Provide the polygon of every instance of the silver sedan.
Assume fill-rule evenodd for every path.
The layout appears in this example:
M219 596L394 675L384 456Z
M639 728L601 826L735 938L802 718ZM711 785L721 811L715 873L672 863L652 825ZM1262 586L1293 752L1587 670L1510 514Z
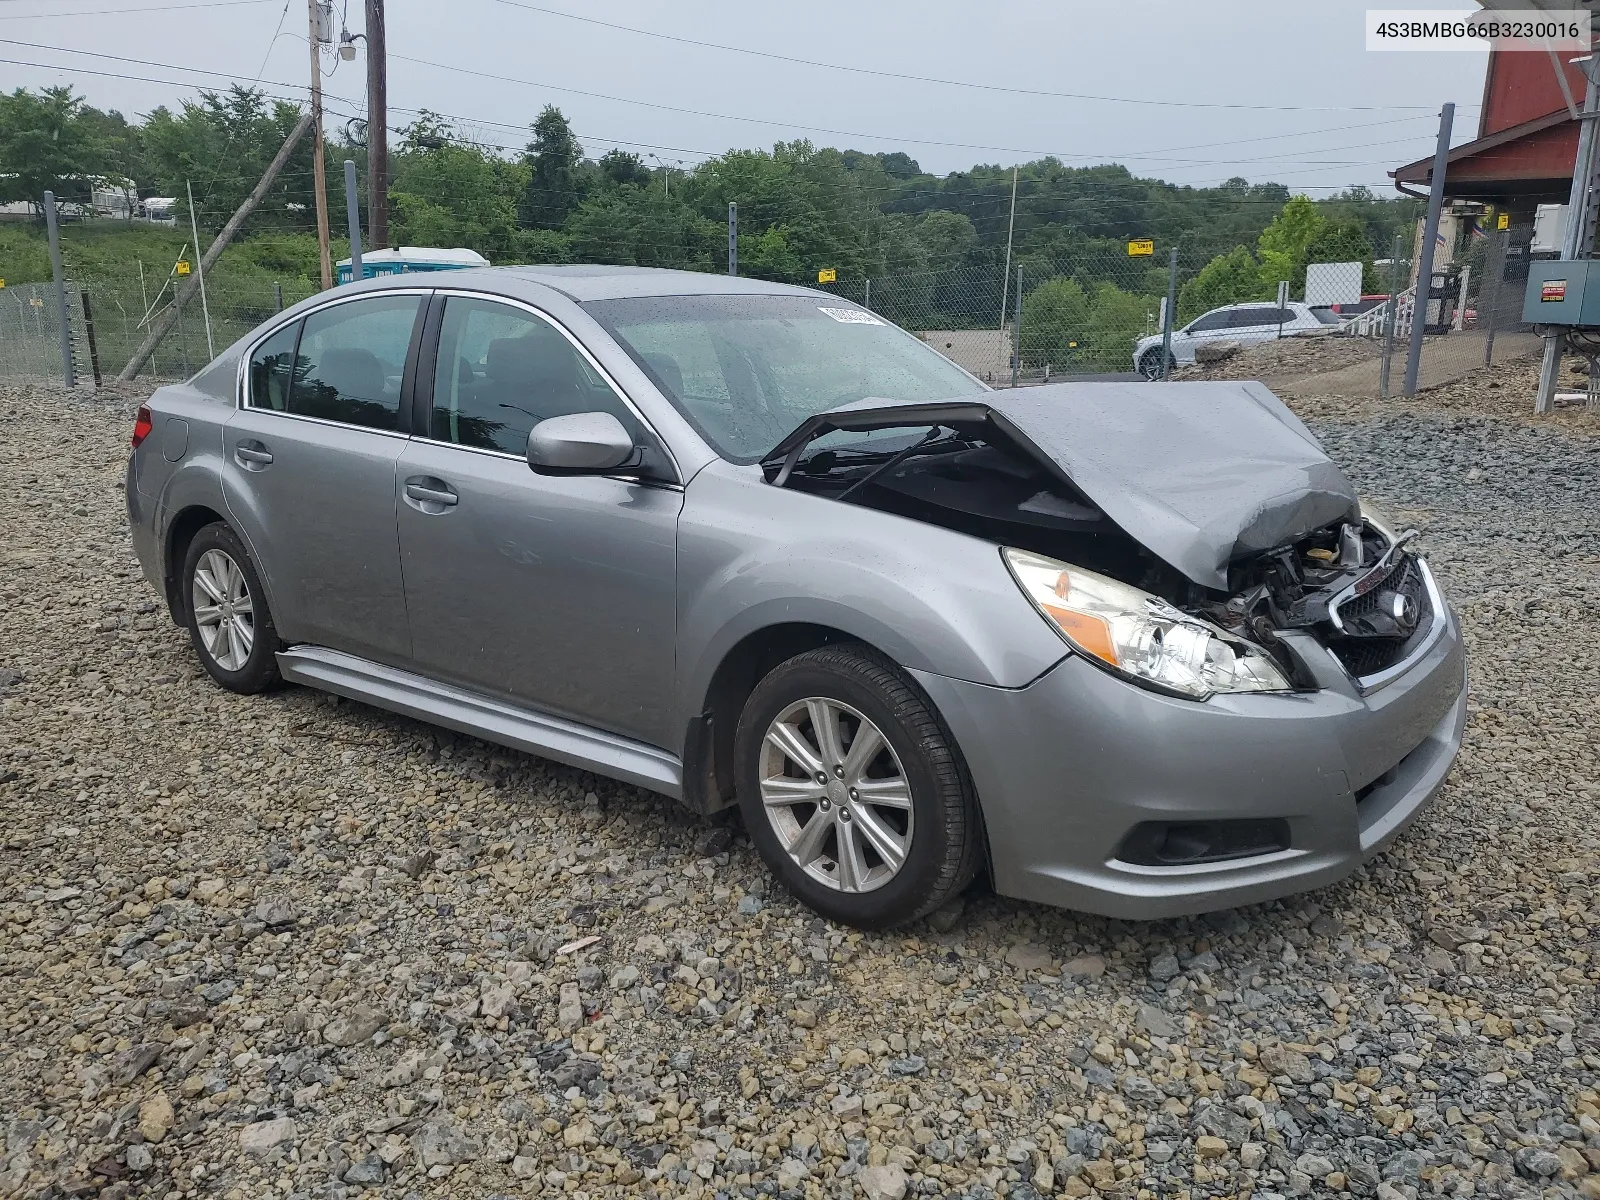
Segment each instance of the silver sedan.
M1459 746L1465 711L1463 648L1452 613L1408 537L1371 515L1301 423L1260 384L1067 384L996 393L871 311L810 290L703 274L602 267L521 267L369 281L323 293L276 316L186 382L156 390L137 417L126 495L140 562L213 680L236 692L264 692L282 681L323 689L661 792L708 816L735 806L766 863L796 895L825 916L869 928L902 924L941 906L984 869L1002 894L1140 919L1259 901L1340 878L1396 838L1438 789Z

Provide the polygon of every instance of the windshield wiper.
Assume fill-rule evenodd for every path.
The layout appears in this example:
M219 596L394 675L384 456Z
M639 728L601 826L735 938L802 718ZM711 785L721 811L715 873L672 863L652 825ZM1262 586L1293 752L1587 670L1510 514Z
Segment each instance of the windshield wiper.
M941 442L951 440L942 436L943 426L933 426L921 440L895 454L844 489L835 499L843 500L869 483L880 477L901 463Z

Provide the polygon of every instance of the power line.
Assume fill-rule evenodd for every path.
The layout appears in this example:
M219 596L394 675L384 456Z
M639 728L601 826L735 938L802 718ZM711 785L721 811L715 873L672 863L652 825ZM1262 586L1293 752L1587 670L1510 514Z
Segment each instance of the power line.
M1061 92L950 79L852 66L697 39L624 25L528 3L523 0L495 0L502 5L646 37L809 67L891 79L1030 96L1160 107L1265 111L1401 111L1433 112L1432 106L1360 106L1264 105L1215 102L1170 101L1145 98Z
M1104 160L1104 155L970 143L853 131L695 109L567 87L404 55L391 53L392 58L451 72L497 81L689 115L840 137L856 138L892 144L908 144L1058 158ZM1171 162L1175 165L1208 165L1217 161L1204 159L1170 160L1148 155L1122 155L1135 161ZM1359 163L1340 163L1331 165L1363 165Z
M96 10L82 10L70 12L10 13L0 16L0 20L26 20L95 15L112 15L213 8L231 8L274 2L274 0L197 0L197 2Z

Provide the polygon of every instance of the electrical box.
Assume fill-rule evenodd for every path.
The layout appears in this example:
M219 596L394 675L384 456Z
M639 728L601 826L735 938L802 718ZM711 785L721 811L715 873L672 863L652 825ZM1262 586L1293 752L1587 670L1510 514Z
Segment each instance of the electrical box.
M1565 234L1567 208L1566 204L1540 204L1536 208L1531 249L1534 254L1560 254Z
M1522 319L1531 324L1600 328L1600 260L1537 260L1530 263Z

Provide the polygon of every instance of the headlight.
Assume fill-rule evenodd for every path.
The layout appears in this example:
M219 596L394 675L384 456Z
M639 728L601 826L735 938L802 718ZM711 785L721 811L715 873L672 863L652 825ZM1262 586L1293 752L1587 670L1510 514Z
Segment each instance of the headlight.
M1002 554L1022 590L1073 647L1132 679L1193 699L1204 699L1217 692L1266 692L1291 690L1291 685L1273 660L1256 647L1227 635L1223 630L1177 610L1161 598L1093 572L1026 551L1006 547Z

